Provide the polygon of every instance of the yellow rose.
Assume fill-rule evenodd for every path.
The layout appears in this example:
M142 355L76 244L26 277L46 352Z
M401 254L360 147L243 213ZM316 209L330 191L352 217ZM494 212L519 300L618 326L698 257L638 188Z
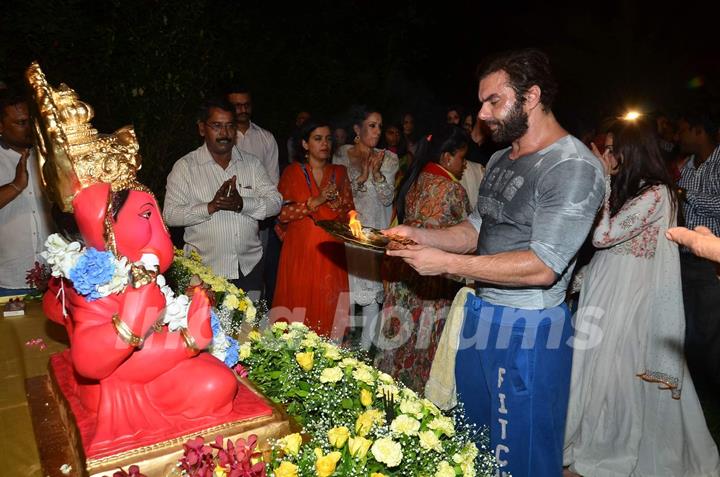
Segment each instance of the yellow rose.
M344 426L332 428L328 432L328 439L331 445L339 449L343 447L349 437L349 429Z
M360 392L360 400L362 405L366 407L368 407L372 405L373 401L373 397L371 392L366 389L362 388Z
M286 436L279 440L284 452L291 455L298 455L300 447L302 443L302 436L298 433L294 433Z
M385 474L380 473L376 472L373 472L370 477L386 477Z
M417 434L420 428L420 422L417 420L405 414L402 414L393 420L390 427L393 432L410 436Z
M225 477L227 476L227 472L224 467L223 467L218 464L215 468L213 473L213 477Z
M304 352L302 353L296 353L296 360L301 367L305 372L309 372L312 368L314 363L314 352Z
M422 417L423 409L422 405L418 400L413 400L403 399L400 404L400 412L407 414L412 415L419 418Z
M261 339L261 335L258 331L254 330L253 330L248 333L248 339L251 341L256 342L260 340Z
M290 462L284 461L278 467L273 470L275 477L298 477L298 467Z
M456 474L453 466L450 465L447 461L443 460L438 466L434 475L434 477L455 477Z
M327 368L322 371L320 378L320 382L325 383L335 383L341 380L343 376L343 371L338 367L333 367L331 368Z
M350 437L348 440L348 445L350 454L355 457L361 459L365 457L373 442L363 437L358 436L356 437Z
M328 477L333 474L336 468L337 462L341 459L342 455L340 452L335 451L323 456L321 455L317 458L315 466L316 470L317 477Z
M248 309L250 305L248 304L249 300L249 299L246 298L241 301L239 301L238 309L240 312L244 312Z
M279 321L275 322L272 326L273 331L286 331L288 328L288 323Z
M426 450L433 450L437 452L443 452L442 444L434 431L429 430L427 431L423 431L419 433L420 446Z
M389 438L380 438L375 441L371 448L371 452L377 461L385 464L390 468L398 466L401 462L403 457L401 444Z
M376 409L369 409L361 414L356 421L355 428L355 432L359 435L364 437L369 433L375 423L382 423L383 419L383 413Z

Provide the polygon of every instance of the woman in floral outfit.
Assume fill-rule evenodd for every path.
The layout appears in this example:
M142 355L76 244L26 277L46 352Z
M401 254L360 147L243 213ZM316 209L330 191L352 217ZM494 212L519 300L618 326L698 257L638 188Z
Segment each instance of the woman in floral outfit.
M377 344L380 351L375 362L376 366L418 392L422 391L428 378L432 362L450 304L461 284L441 276L421 276L401 260L388 259L385 264L385 301L382 314L383 319L382 332ZM459 181L466 166L465 156L468 148L469 137L463 129L457 126L447 125L421 142L418 148L417 155L398 193L397 210L399 223L424 228L446 228L463 221L469 212L469 204L466 192Z

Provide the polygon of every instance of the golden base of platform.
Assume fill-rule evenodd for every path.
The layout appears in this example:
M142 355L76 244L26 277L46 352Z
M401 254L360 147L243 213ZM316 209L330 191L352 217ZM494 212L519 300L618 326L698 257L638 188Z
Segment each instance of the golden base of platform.
M110 476L119 468L126 470L131 464L139 465L140 471L148 477L164 477L173 475L178 461L183 455L183 443L199 435L209 442L219 435L226 439L246 438L253 434L258 436L258 450L263 451L269 448L268 439L281 437L289 433L299 431L298 427L287 415L281 407L266 401L273 409L273 415L223 424L184 436L153 444L99 459L85 459L78 431L73 421L69 406L55 388L49 376L40 376L26 380L26 392L44 476L53 477L65 477L69 476L88 477ZM242 383L258 395L262 396L248 380L240 379ZM73 468L69 474L63 474L60 469L65 463Z

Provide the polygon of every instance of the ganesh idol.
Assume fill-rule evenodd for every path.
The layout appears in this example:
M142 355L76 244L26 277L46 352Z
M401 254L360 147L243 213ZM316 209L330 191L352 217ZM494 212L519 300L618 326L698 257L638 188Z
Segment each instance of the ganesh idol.
M107 455L187 434L232 419L260 415L270 411L260 400L252 406L252 392L240 397L245 386L239 386L235 374L205 350L211 342L211 301L203 287L188 290L185 326L171 331L163 320L172 293L161 278L173 260L173 246L154 195L135 179L140 166L139 149L132 126L102 137L89 124L94 112L89 105L79 100L75 92L64 84L57 89L50 87L38 65L34 63L26 73L37 105L36 132L46 192L62 211L72 214L83 241L74 243L58 235L49 238L47 257L55 275L42 303L46 315L66 328L71 345L67 351L51 358L51 373L71 406L87 457Z

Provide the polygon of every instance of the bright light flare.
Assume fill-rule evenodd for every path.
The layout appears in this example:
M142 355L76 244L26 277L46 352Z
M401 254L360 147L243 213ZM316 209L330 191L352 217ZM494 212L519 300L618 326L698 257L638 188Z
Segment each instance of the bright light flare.
M634 121L638 119L641 115L641 113L637 111L633 110L629 110L622 118L623 120L630 121Z

